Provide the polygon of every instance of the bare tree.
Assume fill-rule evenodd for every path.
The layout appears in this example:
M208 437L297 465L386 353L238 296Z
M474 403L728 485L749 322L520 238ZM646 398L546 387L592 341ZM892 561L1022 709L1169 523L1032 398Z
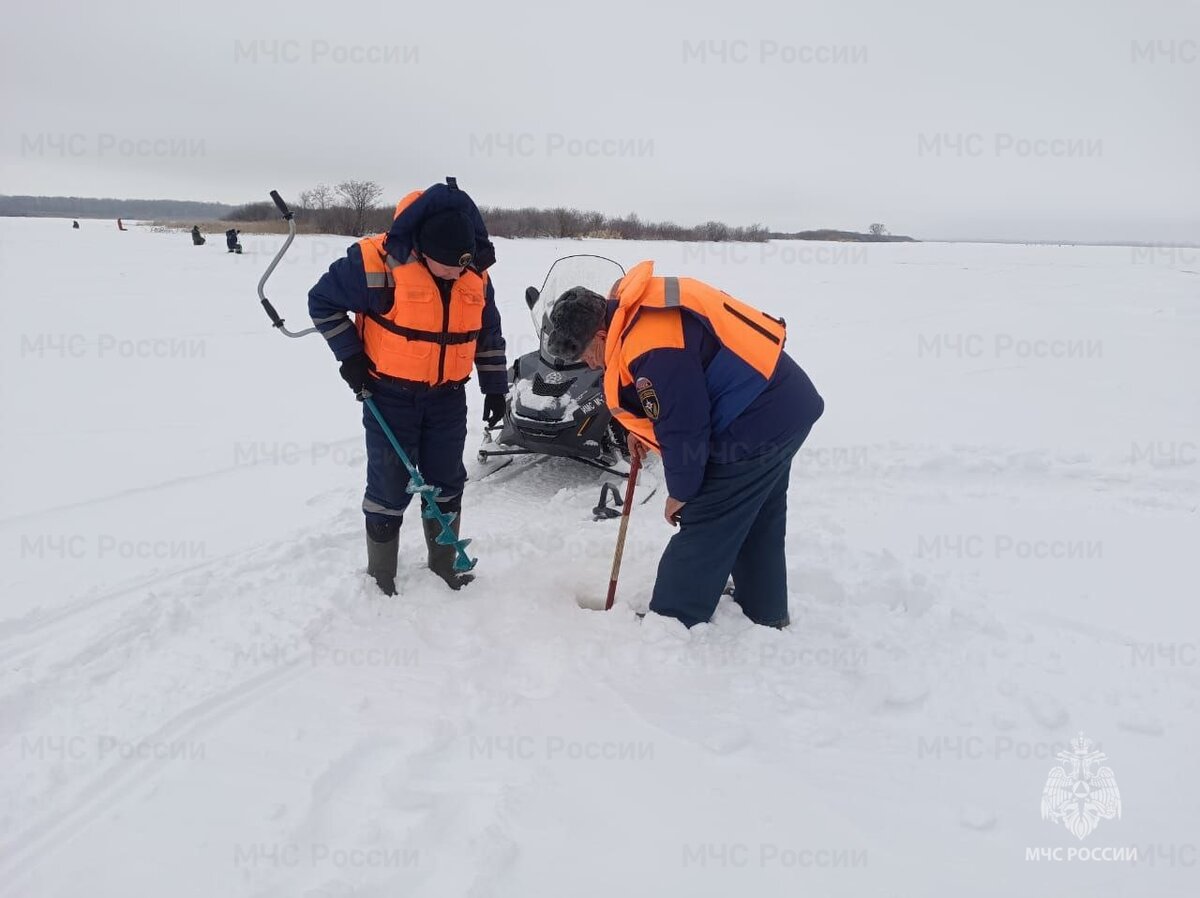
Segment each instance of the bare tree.
M321 231L337 230L340 224L339 219L350 218L346 212L333 208L334 192L328 185L321 183L312 188L299 192L299 209L305 214L301 217L309 226Z
M601 213L595 212L588 212L584 214L585 222L583 228L583 236L598 236L605 230L605 218Z
M365 232L367 213L383 193L383 188L374 181L347 180L336 185L335 191L346 203L349 208L348 230L352 236L361 237Z
M639 239L644 233L645 229L640 219L635 212L630 214L622 218L613 219L611 223L612 228L620 239Z
M563 207L559 207L551 210L551 215L553 219L554 236L561 238L567 238L575 236L574 229L574 211Z
M715 221L708 221L701 228L702 233L705 240L720 242L729 240L731 235L729 226L721 222Z
M313 204L312 208L323 210L327 209L331 204L333 200L333 190L326 184L320 183L309 191L311 195Z
M869 231L872 236L880 237L885 235L888 233L884 224L880 223L874 223L870 225Z

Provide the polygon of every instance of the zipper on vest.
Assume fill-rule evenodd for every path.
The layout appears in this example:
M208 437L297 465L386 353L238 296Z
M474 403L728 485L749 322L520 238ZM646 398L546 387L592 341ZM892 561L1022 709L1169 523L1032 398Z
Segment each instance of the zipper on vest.
M444 292L439 284L439 293L443 306L442 338L439 342L439 358L436 384L440 384L443 380L447 347L447 336L449 332L449 324L451 293L452 288Z

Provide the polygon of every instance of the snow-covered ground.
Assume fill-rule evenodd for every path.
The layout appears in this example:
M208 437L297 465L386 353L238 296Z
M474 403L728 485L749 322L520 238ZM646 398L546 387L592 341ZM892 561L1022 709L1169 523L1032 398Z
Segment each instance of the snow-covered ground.
M1195 562L1200 541L1200 250L918 244L725 246L597 241L499 241L495 277L511 350L535 347L522 296L558 255L589 251L701 278L789 320L789 348L825 396L828 410L793 468L789 526L792 629L755 629L730 605L692 632L662 619L639 620L669 528L661 521L661 494L634 515L617 609L606 614L577 606L604 593L616 526L589 520L602 476L566 461L514 466L468 488L463 527L480 559L476 584L454 595L426 572L415 520L402 530L402 596L384 599L363 576L361 414L321 339L283 340L259 309L253 287L280 238L246 235L244 256L227 256L219 235L195 249L185 233L118 232L111 222L0 219L0 279L5 325L0 348L0 584L0 894L17 896L782 895L1195 895L1200 868L1200 788L1191 769L1200 755L1200 620ZM1054 756L1081 730L1102 747L1120 790L1123 812L1080 841L1039 811ZM304 293L348 241L301 236L267 290L292 326L305 325ZM469 450L479 442L481 398L472 391Z

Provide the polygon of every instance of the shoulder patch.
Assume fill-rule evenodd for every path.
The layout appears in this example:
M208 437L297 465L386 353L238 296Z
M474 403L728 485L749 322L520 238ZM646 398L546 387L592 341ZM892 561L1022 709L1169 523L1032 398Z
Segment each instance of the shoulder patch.
M660 414L661 409L658 397L652 382L647 377L638 377L635 383L635 387L639 401L648 418L652 421L656 421Z

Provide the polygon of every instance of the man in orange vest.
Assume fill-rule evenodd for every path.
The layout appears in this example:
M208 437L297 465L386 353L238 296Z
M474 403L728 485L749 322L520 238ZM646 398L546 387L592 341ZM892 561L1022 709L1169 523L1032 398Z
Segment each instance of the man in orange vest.
M466 472L462 459L466 433L466 385L474 367L485 399L484 420L493 425L503 418L508 385L505 343L488 268L496 257L478 208L451 177L445 183L411 193L399 202L389 232L361 238L309 292L309 314L341 363L340 374L360 399L372 396L405 451L428 483L442 489L438 502L444 511L457 513L451 528L458 534ZM410 477L372 414L363 407L367 454L367 484L362 507L366 518L368 571L385 594L396 594L399 529L411 496L406 490ZM454 571L455 547L436 544L439 522L422 518L429 568L455 590L472 581L472 575Z
M667 522L679 528L661 557L649 610L678 619L688 627L710 620L731 574L734 600L756 624L779 627L789 624L785 555L786 507L791 462L825 405L804 371L783 351L786 323L695 279L654 276L652 262L642 262L615 284L608 300L580 286L564 293L551 308L547 351L564 359L581 359L594 369L604 369L604 398L617 420L629 430L630 450L642 456L649 448L661 452L669 495L664 509Z

